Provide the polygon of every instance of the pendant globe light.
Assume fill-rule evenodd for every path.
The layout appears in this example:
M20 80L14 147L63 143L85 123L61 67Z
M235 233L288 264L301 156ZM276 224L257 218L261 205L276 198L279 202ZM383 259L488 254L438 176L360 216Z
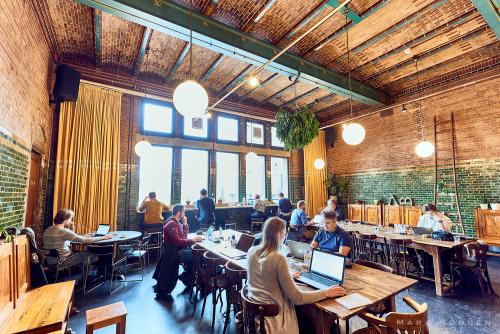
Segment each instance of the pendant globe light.
M323 159L319 158L315 160L313 164L316 169L319 170L323 169L325 166L325 161Z
M189 66L189 75L190 79L183 82L176 87L173 94L173 103L177 111L183 116L187 118L197 118L203 115L207 111L209 99L208 100L208 95L204 87L194 80L192 74L192 51L193 47L192 38L192 0L190 2L190 32L189 51L190 55Z
M420 140L415 147L415 152L418 157L423 158L427 158L433 155L435 150L434 144L429 141L425 140L424 132L423 119L423 115L421 109L421 99L418 102L418 117L420 121L420 126L421 136ZM418 64L418 58L415 58L415 63L417 79L417 88L420 83L419 77Z
M142 135L142 140L136 143L134 147L134 152L141 158L145 156L151 151L152 145L146 140L144 136L143 129L141 129ZM144 94L144 99L148 98L147 97L148 72L148 61L149 49L148 47L145 51L146 57L146 78Z
M349 35L347 27L348 19L347 15L348 11L347 9L345 15L346 19L346 23L345 27L346 31L346 36L347 56L348 60L347 63L349 67L348 76L349 91L349 95L350 111L351 119L348 123L343 125L342 137L345 143L349 145L357 145L361 143L364 139L366 135L366 132L363 126L360 124L352 121L353 117L352 91L351 82L351 70L349 42Z

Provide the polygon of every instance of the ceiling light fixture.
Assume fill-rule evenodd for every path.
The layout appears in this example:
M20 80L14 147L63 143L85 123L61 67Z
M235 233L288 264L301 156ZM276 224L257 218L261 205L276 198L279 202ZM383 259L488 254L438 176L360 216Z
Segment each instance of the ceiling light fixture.
M253 88L257 87L260 83L259 79L255 76L251 76L248 81L250 86Z
M190 30L189 51L190 55L189 64L189 80L187 80L178 85L174 91L173 96L173 103L177 111L186 118L196 118L201 116L206 113L209 100L208 95L204 87L194 80L192 74L192 53L193 47L192 36L193 32L192 27L192 0L190 0Z
M319 158L315 160L313 164L316 169L319 170L323 169L325 166L325 161L323 159Z
M415 147L415 152L417 156L423 158L427 158L433 155L435 150L434 144L429 141L425 141L424 131L423 118L423 114L421 108L421 98L418 101L418 107L417 111L418 111L417 117L419 118L420 122L420 134L421 136L420 141ZM417 91L420 84L418 66L418 60L417 56L415 59L415 63L417 79Z
M347 30L348 19L347 15L349 10L346 8L345 16L346 20L345 28L346 32L347 61L347 66L349 66L348 78L349 90L349 94L350 112L351 120L343 128L342 135L343 141L349 145L357 145L361 143L364 139L366 135L366 132L363 126L360 124L352 121L353 117L352 89L351 84L351 67L350 58L349 39L348 28Z

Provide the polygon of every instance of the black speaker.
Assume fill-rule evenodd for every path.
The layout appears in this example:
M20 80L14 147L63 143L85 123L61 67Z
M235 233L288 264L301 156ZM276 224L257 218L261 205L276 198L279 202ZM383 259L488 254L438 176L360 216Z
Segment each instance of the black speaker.
M80 73L74 69L67 65L62 64L57 66L56 73L56 79L55 84L53 90L53 99L58 102L70 101L73 102L77 100L80 81Z
M335 132L334 127L330 127L325 129L325 145L328 147L333 147L333 145L335 141Z

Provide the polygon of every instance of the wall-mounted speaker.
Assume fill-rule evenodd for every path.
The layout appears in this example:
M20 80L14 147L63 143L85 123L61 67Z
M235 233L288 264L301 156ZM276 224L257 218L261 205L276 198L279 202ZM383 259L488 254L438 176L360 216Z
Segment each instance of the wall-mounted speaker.
M329 147L333 147L335 140L335 129L334 127L330 127L325 129L325 144L327 148Z
M52 94L54 101L60 102L69 101L73 102L77 100L80 81L80 73L74 69L67 65L62 64L57 66L56 73L56 79Z

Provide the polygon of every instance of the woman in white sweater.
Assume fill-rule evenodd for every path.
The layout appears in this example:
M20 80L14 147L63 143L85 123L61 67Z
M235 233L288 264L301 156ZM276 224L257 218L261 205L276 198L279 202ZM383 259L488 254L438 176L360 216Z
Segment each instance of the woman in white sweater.
M248 282L250 298L255 302L264 303L271 303L278 304L280 308L279 314L275 317L266 318L266 333L275 333L298 334L299 330L294 306L313 303L327 298L341 296L345 295L345 289L339 286L333 286L324 290L306 291L302 291L298 289L289 270L286 258L278 251L279 247L283 242L286 235L285 221L275 217L268 219L265 223L263 233L263 240L261 245L253 247L249 250L247 258L248 264Z

